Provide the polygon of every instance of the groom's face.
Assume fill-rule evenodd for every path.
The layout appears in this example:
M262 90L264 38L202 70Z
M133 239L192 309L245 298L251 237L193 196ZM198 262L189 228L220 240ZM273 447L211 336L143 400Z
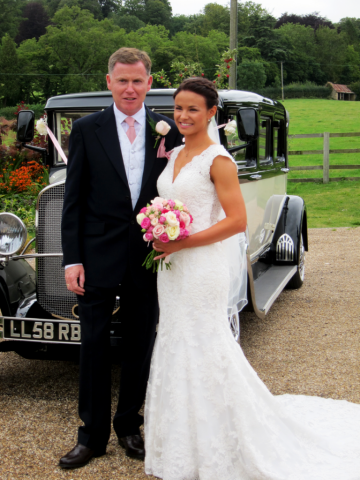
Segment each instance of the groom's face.
M145 99L146 93L150 90L153 78L147 74L144 64L140 61L134 64L130 64L116 63L112 72L113 73L107 75L107 85L109 90L111 90L116 107L125 114L129 116L133 115L140 110Z

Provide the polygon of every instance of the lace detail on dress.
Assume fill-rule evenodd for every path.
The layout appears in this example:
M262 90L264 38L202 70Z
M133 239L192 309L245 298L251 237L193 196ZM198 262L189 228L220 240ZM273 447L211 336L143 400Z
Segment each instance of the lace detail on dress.
M229 274L223 244L215 244L181 251L172 255L172 269L159 272L158 283L160 322L152 360L145 407L145 472L167 480L360 480L360 406L344 402L310 397L286 395L274 397L257 376L233 338L227 321L227 300L229 284ZM174 163L181 147L176 148L157 183L160 196L184 201L194 218L193 233L206 229L216 222L221 206L209 174L213 159L219 155L230 156L222 146L212 145L183 168L172 184Z

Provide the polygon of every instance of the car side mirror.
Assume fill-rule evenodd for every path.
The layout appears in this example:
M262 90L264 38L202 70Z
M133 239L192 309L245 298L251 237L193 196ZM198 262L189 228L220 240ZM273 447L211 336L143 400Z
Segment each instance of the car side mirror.
M34 135L34 131L35 115L32 110L23 110L18 113L17 120L17 140L23 143L32 142Z
M258 138L259 134L259 123L257 111L255 108L240 108L237 113L237 117L238 135L240 140L245 142L249 142Z
M3 212L5 213L0 213L0 255L10 256L20 250L24 245L27 239L27 230L23 222L15 215L11 213Z

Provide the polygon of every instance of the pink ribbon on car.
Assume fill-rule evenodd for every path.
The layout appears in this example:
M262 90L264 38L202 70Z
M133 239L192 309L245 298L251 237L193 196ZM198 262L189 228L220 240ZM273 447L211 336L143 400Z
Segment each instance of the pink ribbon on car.
M46 127L48 134L50 137L56 149L60 155L66 165L68 162L67 158L62 148L53 133L47 125L46 126Z

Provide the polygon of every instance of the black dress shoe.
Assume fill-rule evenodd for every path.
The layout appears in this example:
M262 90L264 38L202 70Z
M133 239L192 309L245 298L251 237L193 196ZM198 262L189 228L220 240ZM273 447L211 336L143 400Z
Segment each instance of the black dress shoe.
M70 469L79 468L84 466L89 463L90 460L94 457L99 457L105 454L107 452L97 452L89 448L78 443L73 449L60 459L59 466L65 469Z
M144 460L145 456L145 452L144 441L140 435L132 435L128 436L119 438L119 445L126 449L126 456L137 459Z

